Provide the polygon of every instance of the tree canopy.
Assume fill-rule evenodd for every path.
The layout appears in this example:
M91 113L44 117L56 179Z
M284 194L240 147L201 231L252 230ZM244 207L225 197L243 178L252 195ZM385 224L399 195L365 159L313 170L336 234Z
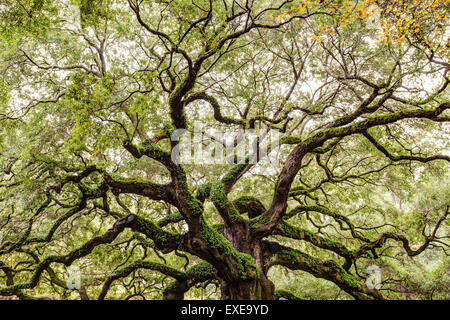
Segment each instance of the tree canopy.
M449 0L307 0L303 1L171 0L1 0L0 13L0 296L38 299L449 299L450 179ZM185 162L175 155L179 151L202 155ZM220 152L226 153L224 162L208 161Z

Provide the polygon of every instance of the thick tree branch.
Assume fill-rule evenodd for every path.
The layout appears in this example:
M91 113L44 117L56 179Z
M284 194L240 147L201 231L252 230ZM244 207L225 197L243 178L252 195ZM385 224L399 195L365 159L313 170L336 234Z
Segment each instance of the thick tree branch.
M427 157L408 155L394 155L391 153L383 146L371 135L366 131L362 133L364 137L365 137L381 152L388 158L392 161L399 161L406 160L413 161L426 162L438 160L445 160L449 162L450 162L450 158L449 156L441 155L436 155Z
M176 205L176 201L172 192L174 186L171 184L161 185L163 184L158 184L147 181L136 179L132 179L121 177L117 175L111 175L105 172L104 177L106 182L111 189L114 194L129 193L134 194L141 195L153 200L161 200L171 204Z
M322 237L308 230L296 227L292 225L287 222L283 221L281 226L275 230L274 234L280 235L294 239L307 241L317 247L327 250L332 251L339 255L345 259L344 269L347 270L350 268L355 258L353 252L337 241L332 240L328 238Z
M127 266L126 266L115 271L108 276L106 280L103 284L101 291L98 297L98 300L104 300L113 282L121 278L126 277L133 272L139 269L144 269L157 271L162 273L162 274L170 276L178 280L184 280L187 278L186 274L164 264L141 260L137 260Z
M405 110L388 114L369 117L361 121L352 123L347 126L324 129L311 135L294 148L288 157L280 175L278 181L273 198L271 206L266 214L269 223L260 227L258 231L263 236L270 233L280 221L286 210L290 187L301 166L301 162L304 156L309 152L320 146L329 139L341 137L363 132L372 127L396 122L405 119L420 118L425 119L436 120L446 110L450 108L450 103L444 103L433 109L427 109Z
M164 289L163 296L164 300L180 300L184 299L184 294L192 287L197 284L210 280L216 279L216 271L214 267L210 264L205 261L197 264L189 268L185 273L183 278L178 278Z
M333 261L327 261L323 262L318 259L297 250L283 246L279 246L279 251L271 258L271 265L282 265L293 270L300 270L308 272L316 277L328 280L336 284L340 288L351 295L356 299L367 299L368 296L373 299L385 299L376 289L370 289L362 282L339 266Z

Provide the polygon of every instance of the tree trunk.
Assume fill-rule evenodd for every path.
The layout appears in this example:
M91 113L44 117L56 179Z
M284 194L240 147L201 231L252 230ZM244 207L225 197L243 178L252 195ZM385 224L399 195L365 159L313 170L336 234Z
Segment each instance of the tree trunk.
M224 282L223 280L221 286L222 300L272 300L274 296L274 285L263 273L259 278L250 280L242 281Z
M251 255L258 271L256 276L252 276L252 279L242 279L238 281L222 281L221 291L223 300L272 300L274 297L274 284L267 278L263 256L263 250L260 239L252 238L248 229L250 225L246 224L238 225L234 225L231 229L225 228L224 236L229 240L235 249L239 251Z

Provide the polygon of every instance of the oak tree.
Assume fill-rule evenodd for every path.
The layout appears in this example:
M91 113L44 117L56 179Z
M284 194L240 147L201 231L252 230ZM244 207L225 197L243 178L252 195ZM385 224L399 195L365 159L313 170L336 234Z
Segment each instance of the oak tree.
M419 299L448 298L449 281L450 127L448 37L449 1L342 1L133 0L1 0L0 13L0 296L65 299L181 299L185 297L233 299ZM225 163L183 162L173 156L185 138L173 139L178 130L186 130L188 138L200 132L211 139L190 145L193 152L214 141L232 154ZM239 159L237 150L246 143L241 133L256 132L249 153ZM278 144L266 143L272 131L280 134ZM257 157L264 143L269 154Z

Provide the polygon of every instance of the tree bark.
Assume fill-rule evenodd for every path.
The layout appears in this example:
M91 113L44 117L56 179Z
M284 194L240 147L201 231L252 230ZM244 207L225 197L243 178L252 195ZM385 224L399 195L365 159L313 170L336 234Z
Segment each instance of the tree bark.
M260 276L256 278L251 280L241 281L236 281L228 282L222 281L221 292L222 296L222 300L273 300L274 296L274 287L273 283L269 280L265 274L260 274Z

